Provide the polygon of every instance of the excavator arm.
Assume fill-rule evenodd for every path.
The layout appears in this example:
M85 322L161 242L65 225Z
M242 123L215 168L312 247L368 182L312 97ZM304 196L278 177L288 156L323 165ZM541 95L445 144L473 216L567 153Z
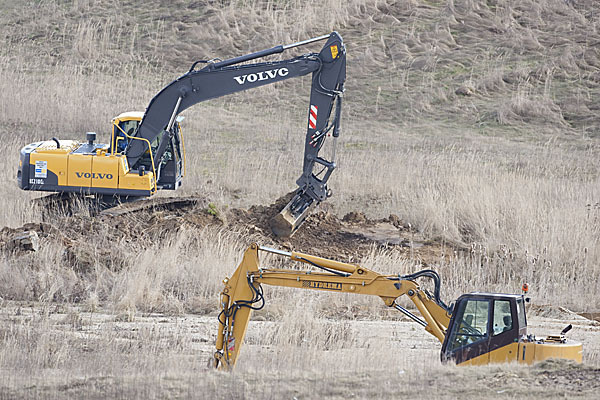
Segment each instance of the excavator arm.
M271 226L278 236L289 236L301 224L311 208L328 197L327 181L335 167L334 159L328 160L318 155L327 135L339 137L342 101L341 97L346 74L346 51L341 37L337 32L288 45L281 45L246 55L222 61L196 61L189 71L162 89L150 102L134 136L142 140L131 140L126 151L128 164L135 170L148 148L147 143L159 143L151 149L156 169L167 149L170 137L175 134L173 128L177 115L197 103L219 97L312 73L312 82L302 175L297 180L298 192ZM288 60L247 64L248 61L278 53L319 40L327 40L321 52L302 55ZM333 120L329 120L335 104L336 109ZM200 62L207 64L201 69L195 69Z
M262 284L316 290L351 293L377 296L381 298L386 306L395 308L423 326L426 330L443 343L451 316L448 308L439 298L439 278L434 271L426 270L408 276L382 275L357 265L343 263L297 252L288 252L276 250L252 244L246 251L242 261L232 277L224 280L225 287L221 295L221 309L214 361L214 366L223 369L230 369L235 365L245 336L252 310L257 310L264 306ZM301 262L319 269L324 272L304 271L293 269L262 269L259 263L259 252L267 252L287 257L294 261ZM396 299L406 294L415 305L422 317L417 316L396 303ZM422 277L434 279L435 290L433 295L420 288L415 280Z

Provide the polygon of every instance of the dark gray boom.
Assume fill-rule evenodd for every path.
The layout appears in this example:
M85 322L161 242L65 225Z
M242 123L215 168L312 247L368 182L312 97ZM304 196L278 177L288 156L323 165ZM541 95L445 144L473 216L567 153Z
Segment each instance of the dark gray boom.
M346 51L341 36L336 32L293 44L283 45L222 61L196 61L189 71L162 89L150 102L134 136L153 142L158 138L158 146L152 149L156 168L171 141L167 139L174 134L173 125L178 114L199 102L312 73L312 81L303 167L303 173L297 181L299 187L295 196L278 217L272 227L274 232L281 236L289 236L301 224L311 208L328 197L329 191L326 184L335 166L334 160L326 160L318 155L326 136L338 137L340 132L341 100L346 73ZM327 40L321 52L305 54L288 60L243 64L248 61L278 53L320 40ZM129 165L135 170L148 147L145 141L131 140L126 152ZM335 102L336 109L333 121L329 120ZM195 70L198 63L206 63L203 69ZM317 174L313 169L321 169Z

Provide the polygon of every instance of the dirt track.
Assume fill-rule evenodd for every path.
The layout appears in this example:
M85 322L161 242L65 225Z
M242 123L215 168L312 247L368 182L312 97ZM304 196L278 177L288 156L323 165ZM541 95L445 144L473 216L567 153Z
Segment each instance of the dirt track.
M51 371L38 376L1 373L0 393L12 398L45 398L49 396L100 398L110 393L118 397L139 396L149 389L148 398L182 397L236 398L251 393L260 398L312 398L324 396L328 398L397 398L404 394L416 398L456 398L469 399L492 398L594 398L600 388L600 368L550 360L531 367L512 365L481 367L456 367L439 363L439 342L408 320L362 320L323 322L337 324L337 328L353 336L350 347L337 348L334 343L298 343L293 346L271 346L264 344L278 332L281 321L257 320L250 322L245 346L237 367L238 374L221 374L207 367L207 360L212 357L217 323L216 316L182 315L177 317L153 314L136 317L136 321L122 321L107 310L89 312L74 306L45 306L8 302L3 305L0 321L16 330L32 332L42 328L45 336L54 338L51 347L43 349L50 362L62 365L61 354L68 354L70 362L64 366L62 375L52 375ZM600 323L561 311L557 308L545 307L536 310L555 315L557 319L532 315L528 318L531 330L542 335L555 332L566 323L573 323L573 339L585 338L587 351L596 352L600 349ZM347 376L342 371L323 370L316 376L313 371L342 359L351 362L357 356L367 364L380 363L381 371L367 370L357 375ZM140 362L141 372L122 374L118 363ZM176 374L166 376L151 367L162 358ZM310 362L314 354L318 354L318 367L303 371L300 366ZM158 352L161 356L150 361L141 354ZM299 378L311 381L312 385L297 385ZM298 359L299 367L290 367L290 360ZM33 347L39 351L42 338L38 338ZM282 370L277 371L277 365L285 359ZM4 331L7 337L15 334Z

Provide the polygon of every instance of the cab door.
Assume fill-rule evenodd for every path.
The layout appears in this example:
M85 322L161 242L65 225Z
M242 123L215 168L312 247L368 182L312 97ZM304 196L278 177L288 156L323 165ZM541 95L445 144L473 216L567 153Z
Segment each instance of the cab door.
M518 356L518 348L519 326L515 302L510 299L493 299L493 309L492 330L489 347L490 355L490 363L516 361Z
M457 300L456 309L451 319L447 337L444 342L442 349L442 361L454 360L458 364L464 363L477 365L489 363L490 326L491 308L491 299L476 297L462 297Z

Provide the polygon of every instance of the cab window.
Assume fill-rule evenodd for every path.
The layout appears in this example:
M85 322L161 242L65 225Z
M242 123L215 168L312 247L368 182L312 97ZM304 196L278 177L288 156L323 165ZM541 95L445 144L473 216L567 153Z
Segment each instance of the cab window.
M493 334L494 336L513 329L513 321L511 312L510 301L506 300L495 300L494 303Z
M123 132L132 137L138 126L140 121L134 120L129 120L127 121L120 121L117 127L114 128L115 132L116 152L123 152L126 148L129 140Z
M526 327L527 323L526 322L525 309L524 302L522 298L518 298L516 303L518 323L520 328Z
M490 304L488 300L472 300L462 301L459 305L450 337L449 350L451 351L467 345L481 341L488 337L488 330L489 310Z

